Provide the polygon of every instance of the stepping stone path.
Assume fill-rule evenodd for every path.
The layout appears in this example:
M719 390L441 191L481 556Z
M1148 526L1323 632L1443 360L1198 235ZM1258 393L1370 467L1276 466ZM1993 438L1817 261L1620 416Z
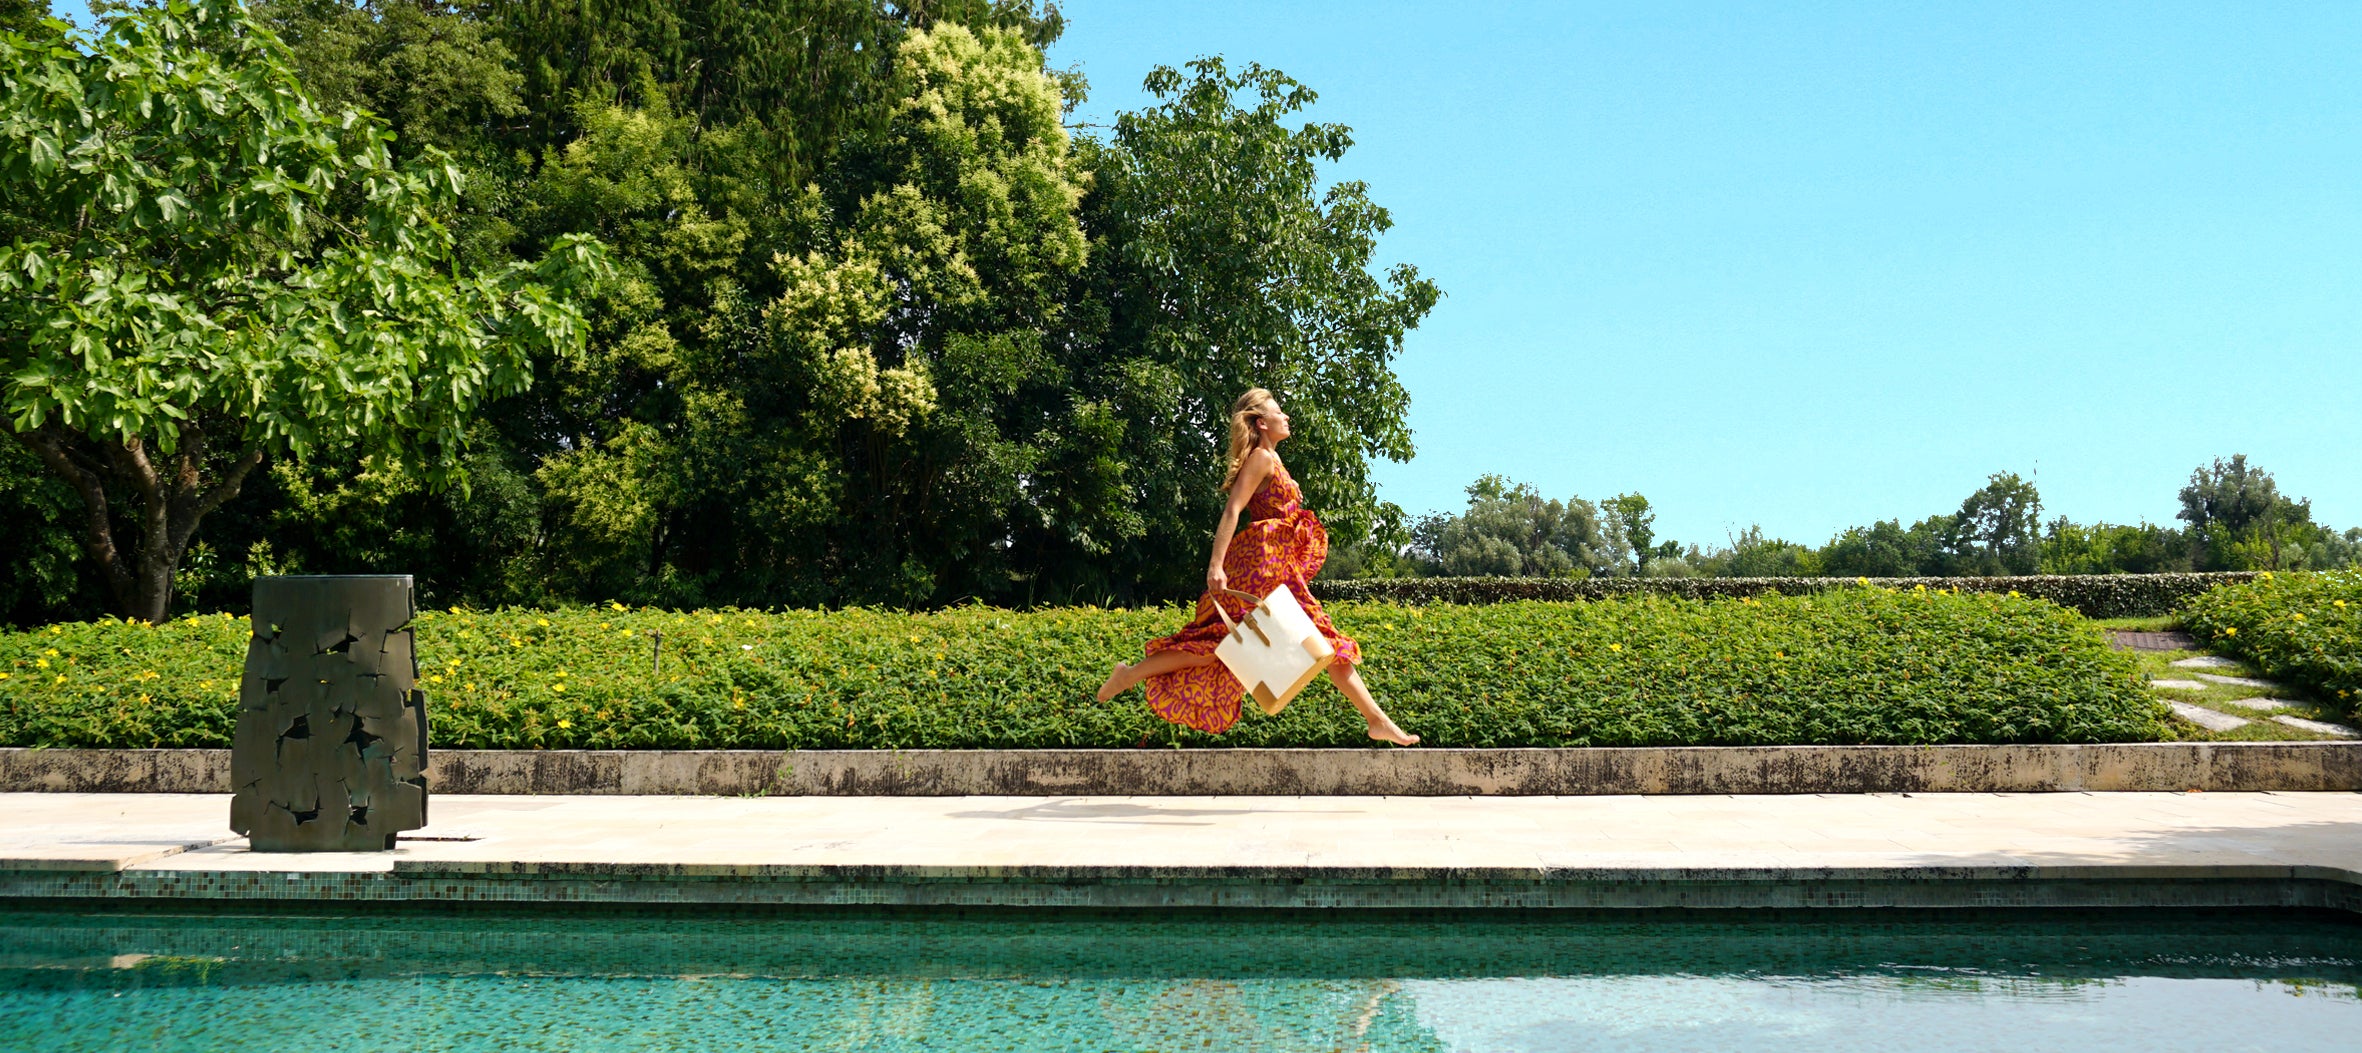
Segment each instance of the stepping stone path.
M2111 646L2120 650L2151 651L2167 651L2195 649L2196 640L2187 633L2160 631L2109 630Z
M2351 738L2362 737L2362 733L2343 725L2306 719L2284 714L2279 714L2272 717L2275 722L2294 728L2318 734L2325 734L2343 738Z
M2195 680L2173 679L2157 679L2150 681L2151 688L2174 690L2200 690L2206 688L2206 684Z
M2232 700L2226 704L2262 711L2268 711L2287 708L2293 703L2289 701L2269 698L2256 697Z
M2247 725L2251 721L2192 704L2176 701L2168 703L2178 717L2214 731L2226 731ZM2290 718L2276 718L2284 721Z
M2200 655L2171 662L2170 666L2182 668L2221 668L2237 666L2237 663L2229 659L2212 655Z
M2261 689L2274 689L2280 686L2273 681L2243 677L2200 673L2194 674L2202 680L2214 683Z

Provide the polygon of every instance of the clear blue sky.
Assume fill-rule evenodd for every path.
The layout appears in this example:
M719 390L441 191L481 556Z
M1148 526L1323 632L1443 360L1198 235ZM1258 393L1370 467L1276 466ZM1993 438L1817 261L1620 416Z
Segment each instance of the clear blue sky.
M1364 180L1396 219L1379 263L1413 262L1448 293L1400 359L1419 456L1377 470L1382 495L1413 512L1459 507L1474 476L1497 471L1559 497L1645 492L1659 511L1659 536L1712 544L1756 521L1772 534L1816 544L1848 525L1950 511L1992 471L2035 473L2050 512L2084 520L2171 522L2177 490L2197 464L2242 451L2339 528L2362 523L2362 11L2356 3L1916 5L1632 2L1558 5L1062 0L1072 24L1050 61L1084 68L1094 89L1079 118L1099 122L1146 102L1137 87L1148 68L1208 54L1280 68L1321 93L1314 117L1351 126L1359 142L1331 176Z
M1413 262L1448 294L1400 358L1419 456L1377 470L1382 495L1412 511L1459 507L1474 476L1498 471L1557 497L1643 491L1659 511L1659 536L1713 543L1754 521L1773 534L1816 544L1848 525L1950 511L1992 471L2035 473L2050 512L2084 520L2172 522L2176 492L2196 464L2243 451L2339 528L2362 524L2362 305L2362 4L1767 4L1650 2L1516 5L1064 0L1071 23L1051 62L1081 65L1093 85L1086 121L1144 104L1138 85L1149 67L1208 54L1280 68L1321 93L1316 118L1352 126L1358 143L1332 175L1365 181L1396 221L1381 262Z

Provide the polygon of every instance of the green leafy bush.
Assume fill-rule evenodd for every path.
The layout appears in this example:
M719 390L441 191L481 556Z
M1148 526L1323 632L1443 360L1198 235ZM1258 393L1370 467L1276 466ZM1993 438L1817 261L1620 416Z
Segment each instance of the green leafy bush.
M1719 597L1755 597L1771 594L1797 596L1861 587L2009 594L2044 599L2094 618L2157 616L2173 613L2191 599L2219 585L2254 579L2254 572L1884 578L1783 577L1743 578L1668 577L1664 578L1518 578L1496 577L1371 579L1321 583L1321 596L1344 600L1382 601L1407 604L1438 603L1484 604L1524 600L1578 601L1645 595L1701 599Z
M1399 722L1441 746L1534 746L2125 741L2165 737L2164 711L2093 625L2054 604L2006 596L1856 589L1810 596L1705 601L1645 596L1598 603L1517 602L1483 606L1334 603L1337 622L1364 643L1368 681ZM1183 610L1066 608L1022 613L976 606L931 613L712 610L689 613L611 608L422 612L416 632L435 745L465 748L1003 748L1163 745L1367 746L1360 721L1324 679L1276 719L1254 713L1221 739L1169 726L1149 713L1136 692L1102 705L1091 696L1113 660L1138 657L1141 642L1180 626ZM247 626L217 614L153 626L109 620L0 636L0 744L50 746L221 746L229 742Z
M2362 569L2318 573L2259 573L2252 581L2216 589L2193 602L2181 615L2185 628L2212 647L2239 656L2267 676L2299 686L2354 713L2362 713Z

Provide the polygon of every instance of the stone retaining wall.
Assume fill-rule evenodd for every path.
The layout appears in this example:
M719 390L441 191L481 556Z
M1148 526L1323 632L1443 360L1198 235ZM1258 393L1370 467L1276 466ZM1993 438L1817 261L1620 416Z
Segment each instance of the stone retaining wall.
M2362 791L2362 742L2053 744L2049 745L1698 747L1573 749L773 751L434 751L428 769L431 792L466 794L779 795L955 796L960 795L1526 795L2120 791ZM0 748L0 791L230 793L228 750L88 750Z

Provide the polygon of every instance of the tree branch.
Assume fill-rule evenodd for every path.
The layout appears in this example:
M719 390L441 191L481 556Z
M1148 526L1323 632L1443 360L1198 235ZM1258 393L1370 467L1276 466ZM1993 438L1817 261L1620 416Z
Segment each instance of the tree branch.
M80 539L84 552L98 568L120 608L129 606L134 586L129 572L120 559L112 534L110 508L101 472L84 464L95 459L71 447L74 437L53 422L33 431L12 431L17 440L33 452L51 471L71 485L82 499L85 513Z

